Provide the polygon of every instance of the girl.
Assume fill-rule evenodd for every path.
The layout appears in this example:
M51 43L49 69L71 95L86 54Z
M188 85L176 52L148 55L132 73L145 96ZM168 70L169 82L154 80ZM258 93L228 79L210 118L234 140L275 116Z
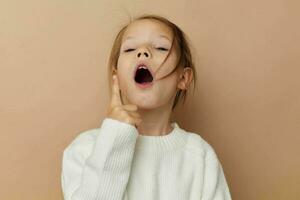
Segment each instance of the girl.
M99 128L88 130L78 135L63 152L61 181L65 200L221 200L230 200L231 198L229 190L222 167L214 150L208 143L197 134L182 129L177 123L170 120L172 112L181 98L185 99L186 93L196 73L187 41L183 32L174 24L165 18L154 15L146 15L135 19L121 29L116 38L111 52L108 69L111 92L111 99L106 116Z

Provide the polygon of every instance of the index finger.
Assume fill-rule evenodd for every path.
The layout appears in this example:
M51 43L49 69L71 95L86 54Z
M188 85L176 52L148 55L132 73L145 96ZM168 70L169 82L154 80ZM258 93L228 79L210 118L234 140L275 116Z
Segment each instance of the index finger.
M112 90L112 94L111 105L112 107L122 105L119 89L118 79L116 75L113 75L113 81Z

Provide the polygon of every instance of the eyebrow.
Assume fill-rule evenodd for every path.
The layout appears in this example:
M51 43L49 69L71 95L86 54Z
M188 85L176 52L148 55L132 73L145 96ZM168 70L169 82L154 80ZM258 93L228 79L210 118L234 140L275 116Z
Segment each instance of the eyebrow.
M127 40L133 39L135 37L131 36L129 36L125 38L124 42ZM163 35L159 35L160 38L165 38L170 41L170 40L167 36Z

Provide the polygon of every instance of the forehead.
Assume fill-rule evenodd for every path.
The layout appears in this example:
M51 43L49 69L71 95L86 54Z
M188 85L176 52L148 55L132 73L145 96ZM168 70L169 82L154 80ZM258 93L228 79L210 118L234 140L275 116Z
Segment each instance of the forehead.
M129 25L124 33L122 40L122 42L126 40L126 39L138 37L151 37L155 36L160 37L165 36L168 40L172 41L172 36L173 34L171 28L169 27L165 24L164 23L157 20L145 19L141 19L143 20L138 20L133 22Z

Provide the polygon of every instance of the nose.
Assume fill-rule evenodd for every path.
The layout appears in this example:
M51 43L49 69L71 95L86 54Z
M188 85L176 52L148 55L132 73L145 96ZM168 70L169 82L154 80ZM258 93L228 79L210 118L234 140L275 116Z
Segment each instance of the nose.
M139 58L142 56L144 56L148 58L150 57L150 52L149 51L145 49L141 49L141 51L140 49L137 55L138 59Z

